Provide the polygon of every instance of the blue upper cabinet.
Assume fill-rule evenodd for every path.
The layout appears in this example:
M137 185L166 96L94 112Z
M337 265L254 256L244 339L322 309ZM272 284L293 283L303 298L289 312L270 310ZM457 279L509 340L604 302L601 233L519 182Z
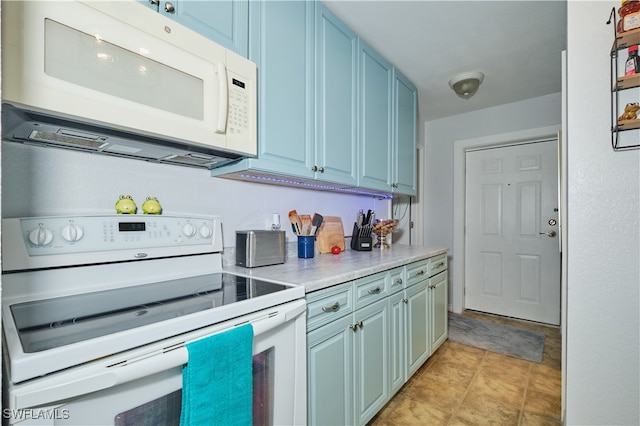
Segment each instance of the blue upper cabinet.
M362 40L359 40L359 57L360 61L359 78L360 87L359 132L360 161L359 168L359 186L392 192L391 180L392 176L391 160L392 156L392 110L393 102L392 95L393 67Z
M209 1L187 0L140 0L140 2L225 47L245 57L248 57L248 0L223 0Z
M314 167L317 172L317 178L326 181L354 186L357 184L357 68L357 35L332 14L322 3L316 2L315 52L316 70L315 79L316 129L315 160Z
M417 195L417 154L416 150L417 132L417 88L397 70L394 70L394 135L392 171L392 186L395 193L410 195Z
M307 178L314 178L315 174L313 170L314 156L313 114L314 107L313 94L313 75L314 3L306 1L252 1L250 5L250 16L251 30L249 58L258 64L259 95L258 124L259 151L258 160L248 160L255 169L268 172L277 172L291 176Z
M136 0L140 3L148 7L157 12L159 11L160 0Z
M415 156L416 93L409 82L398 74L388 62L362 41L321 2L303 0L269 1L248 1L248 58L258 65L258 157L244 159L236 163L212 170L212 175L244 179L250 176L266 182L289 184L304 183L305 187L325 189L332 184L337 188L358 188L375 193L382 192L415 195L416 181ZM175 7L181 17L184 11L177 8L184 3L199 3L181 0ZM206 16L206 12L193 8L195 17Z

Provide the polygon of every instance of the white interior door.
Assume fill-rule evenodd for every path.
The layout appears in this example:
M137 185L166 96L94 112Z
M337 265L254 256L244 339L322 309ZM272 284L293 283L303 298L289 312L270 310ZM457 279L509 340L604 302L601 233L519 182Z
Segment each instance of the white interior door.
M547 141L466 152L465 261L465 308L523 319L558 325L560 317L560 257L558 241L557 139Z

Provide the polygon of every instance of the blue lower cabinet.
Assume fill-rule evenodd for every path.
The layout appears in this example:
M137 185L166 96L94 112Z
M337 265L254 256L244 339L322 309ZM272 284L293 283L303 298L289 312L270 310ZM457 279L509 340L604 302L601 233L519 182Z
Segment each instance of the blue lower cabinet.
M313 425L348 425L353 424L353 380L354 340L352 328L352 316L348 315L307 334L308 390L308 424Z
M389 399L389 387L388 383L390 311L387 298L383 298L341 318L312 331L307 334L308 384L308 415L309 425L337 425L366 424L384 405Z
M447 337L447 269L446 253L429 259L421 260L307 294L308 418L309 425L366 425L418 370L433 352Z
M430 319L430 335L431 339L430 346L431 355L437 350L448 337L448 273L445 271L434 276L429 279Z

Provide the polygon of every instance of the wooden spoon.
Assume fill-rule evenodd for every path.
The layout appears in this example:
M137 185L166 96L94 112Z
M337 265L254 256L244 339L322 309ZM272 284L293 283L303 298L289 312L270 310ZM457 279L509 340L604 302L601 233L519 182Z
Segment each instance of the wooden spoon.
M292 223L294 230L297 235L301 235L301 227L299 218L297 214L297 212L294 208L294 210L291 210L288 214L289 221Z

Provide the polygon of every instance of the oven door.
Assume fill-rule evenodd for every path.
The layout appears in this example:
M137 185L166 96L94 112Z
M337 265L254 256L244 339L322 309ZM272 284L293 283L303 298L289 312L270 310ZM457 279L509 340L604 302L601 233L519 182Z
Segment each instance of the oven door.
M181 409L182 368L188 357L184 344L228 330L232 327L250 322L254 329L253 352L253 424L267 425L278 424L304 424L306 420L306 351L305 347L306 325L304 299L291 302L160 342L71 369L9 387L8 394L9 403L3 410L3 419L10 424L67 425L179 425Z

